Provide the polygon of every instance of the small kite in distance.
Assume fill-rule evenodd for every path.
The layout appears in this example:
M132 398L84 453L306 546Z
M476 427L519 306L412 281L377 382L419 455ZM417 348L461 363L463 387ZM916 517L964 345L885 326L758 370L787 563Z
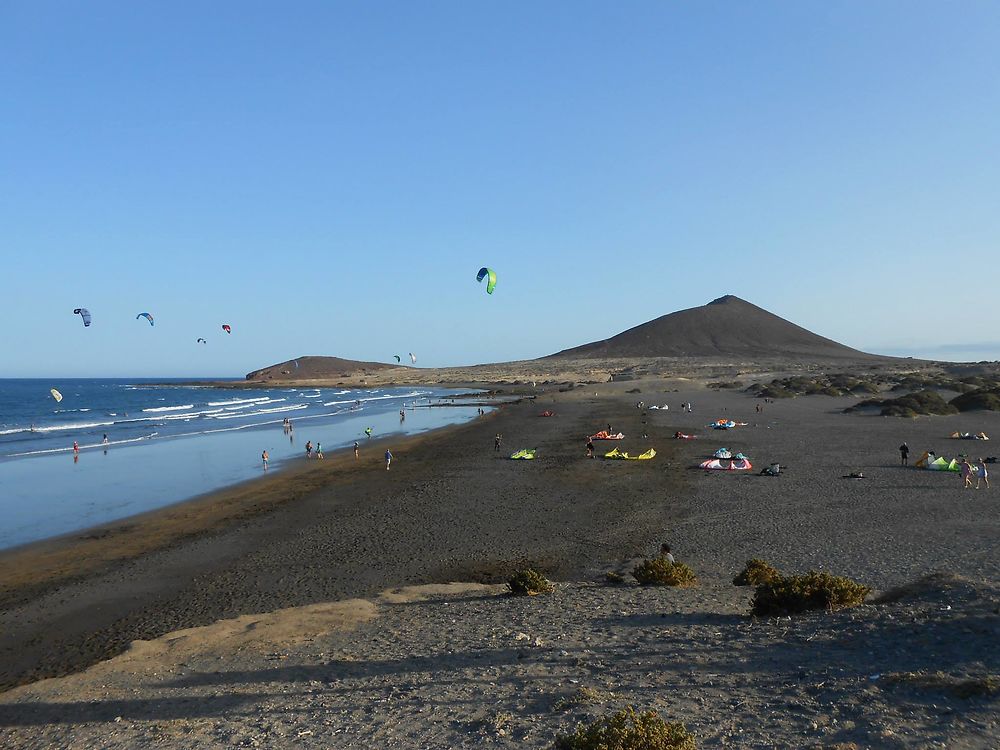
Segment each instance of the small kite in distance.
M231 328L229 324L224 324L223 323L222 328L227 334L231 334Z
M207 341L203 338L201 338L199 337L196 342L197 343L207 344Z
M79 314L83 321L84 327L89 327L91 324L91 315L87 309L83 308L77 308L73 310L73 314Z
M398 364L399 363L401 362L401 357L398 355L393 355Z
M153 316L147 312L141 312L136 317L137 320L144 317L148 320L150 326L153 326L154 324Z
M416 364L417 358L415 354L411 352L409 355L412 364Z

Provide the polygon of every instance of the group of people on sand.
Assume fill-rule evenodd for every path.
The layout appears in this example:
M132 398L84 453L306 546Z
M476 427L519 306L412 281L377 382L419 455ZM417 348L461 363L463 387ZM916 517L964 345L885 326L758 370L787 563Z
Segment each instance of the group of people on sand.
M972 487L972 479L974 475L976 479L975 489L979 489L983 483L988 490L990 487L986 458L980 457L975 465L970 463L967 457L963 456L959 464L959 471L963 484L963 489ZM908 465L909 448L905 440L898 448L902 466Z

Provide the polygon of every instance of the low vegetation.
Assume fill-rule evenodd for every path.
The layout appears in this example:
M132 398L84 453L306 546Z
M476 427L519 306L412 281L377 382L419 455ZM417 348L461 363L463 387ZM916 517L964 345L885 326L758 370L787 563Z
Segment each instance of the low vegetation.
M706 387L713 389L739 389L744 387L744 383L741 381L719 381L715 382L709 382Z
M554 711L563 711L569 709L588 705L601 704L614 697L614 693L606 693L597 689L584 686L570 694L563 696L556 700L552 707Z
M642 585L652 585L686 587L696 585L697 579L692 569L684 563L670 561L664 557L658 557L653 559L644 561L633 569L632 576Z
M942 415L955 414L959 412L958 408L944 400L938 392L931 390L923 390L893 399L878 400L874 399L863 401L845 410L846 412L875 407L879 408L881 416L914 417L924 415Z
M883 678L883 684L889 686L910 687L918 690L937 693L964 700L979 697L990 697L1000 695L1000 677L993 675L978 677L957 677L941 672L928 673L922 672L903 672L887 674Z
M623 710L585 725L578 726L574 733L558 737L553 747L557 750L696 750L697 746L693 736L681 722L666 722L654 711L638 713L630 706Z
M529 596L544 593L549 593L555 589L552 585L543 575L532 569L526 569L517 573L508 580L507 584L510 594L518 596Z
M804 575L781 576L774 580L757 586L752 604L752 614L759 616L776 616L796 614L812 610L835 610L860 605L871 591L869 587L846 578L823 572L810 571Z
M625 578L619 573L614 571L610 571L605 574L605 583L609 585L621 585L625 583Z
M743 569L733 580L733 584L739 586L757 586L763 584L771 583L781 578L781 573L775 568L761 559L754 558L747 561Z
M962 412L978 410L1000 411L1000 388L994 388L990 389L982 389L974 390L961 394L950 401L950 404Z
M809 376L801 375L775 379L768 383L760 383L749 386L745 391L759 398L790 398L801 395L817 395L840 396L878 394L886 383L871 376L864 378L846 374L817 374Z

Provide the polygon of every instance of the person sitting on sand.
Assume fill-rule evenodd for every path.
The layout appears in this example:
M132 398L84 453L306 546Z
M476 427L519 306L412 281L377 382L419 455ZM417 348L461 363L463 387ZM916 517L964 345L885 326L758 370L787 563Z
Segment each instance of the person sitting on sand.
M976 469L977 478L976 489L979 489L981 482L985 482L986 489L989 489L990 487L985 459L981 457L977 465Z
M660 550L660 557L666 559L669 563L674 563L675 561L674 557L671 552L671 546L666 543L662 543Z
M960 472L963 482L963 489L972 487L972 467L967 458L963 457L960 465Z

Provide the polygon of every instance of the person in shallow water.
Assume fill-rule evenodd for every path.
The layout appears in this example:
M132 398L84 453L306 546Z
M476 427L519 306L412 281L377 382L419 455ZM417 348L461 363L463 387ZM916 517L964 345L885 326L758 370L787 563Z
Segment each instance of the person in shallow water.
M262 462L264 470L268 469L269 455L267 449L263 450L261 455L262 459Z

